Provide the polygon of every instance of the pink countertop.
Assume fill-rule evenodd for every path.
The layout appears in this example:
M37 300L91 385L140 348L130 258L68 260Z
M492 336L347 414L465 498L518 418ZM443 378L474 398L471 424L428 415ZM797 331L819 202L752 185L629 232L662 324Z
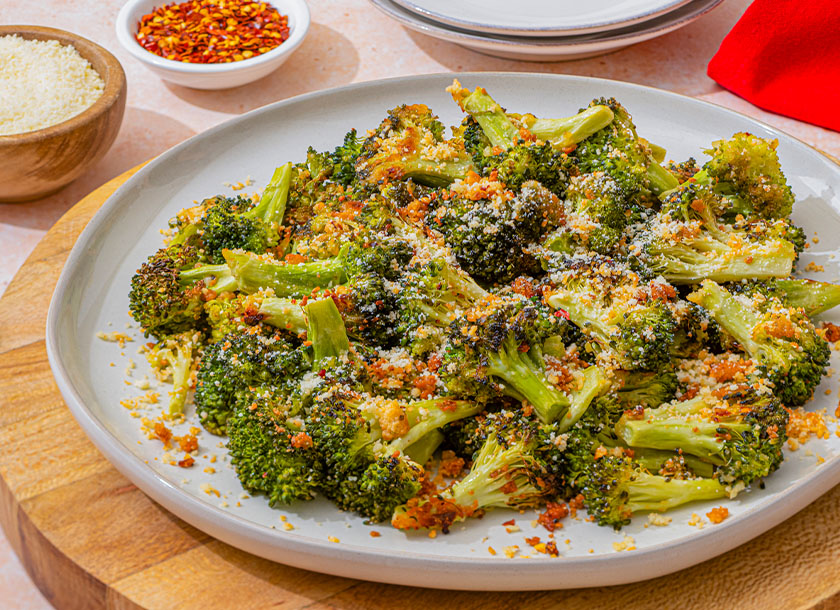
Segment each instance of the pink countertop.
M404 30L363 0L309 0L313 26L301 47L277 72L251 85L220 92L192 90L162 82L120 48L113 30L121 0L42 0L38 2L0 2L0 24L31 24L57 27L83 35L112 51L123 64L128 78L128 99L125 118L117 140L107 157L80 179L54 196L23 204L0 204L0 244L3 248L5 264L0 269L0 294L42 236L72 205L101 184L191 136L236 115L294 95L349 83L386 77L426 73L465 71L507 71L568 73L629 81L675 91L726 106L763 120L831 154L840 157L840 134L764 112L721 89L705 75L705 68L720 42L749 4L750 0L727 0L707 16L681 30L609 55L566 63L529 63L494 58ZM0 535L0 606L11 608L50 608L27 577L4 538Z

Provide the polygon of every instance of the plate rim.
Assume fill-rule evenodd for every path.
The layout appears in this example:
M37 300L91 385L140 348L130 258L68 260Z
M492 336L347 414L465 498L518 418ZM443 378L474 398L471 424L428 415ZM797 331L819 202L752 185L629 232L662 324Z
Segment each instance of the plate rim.
M503 37L491 34L473 33L437 23L419 16L397 4L396 0L368 0L380 11L403 26L428 36L473 49L491 50L521 54L546 55L561 53L565 55L604 52L621 48L642 42L673 32L704 16L719 6L725 0L693 0L672 12L686 11L673 21L667 20L646 29L635 30L611 36L598 36L594 34L586 34L575 36L531 38ZM697 2L693 8L688 6L693 2Z
M201 500L169 482L131 451L87 408L61 358L58 323L61 305L66 302L74 270L86 255L87 242L101 231L120 209L120 195L142 182L147 174L198 140L207 138L234 125L280 108L365 88L396 87L402 84L449 79L529 78L596 83L602 86L616 86L685 100L761 127L818 160L840 176L840 167L824 153L780 129L736 111L708 101L650 86L586 76L521 72L443 72L372 80L306 93L273 103L231 118L191 137L160 154L134 174L107 199L84 228L71 249L55 287L47 314L45 343L50 366L57 385L69 409L88 437L114 467L153 499L180 518L228 544L279 563L319 571L315 560L344 556L348 568L328 570L330 574L380 582L436 588L479 590L467 582L428 582L429 573L448 574L455 563L462 569L461 576L477 569L487 577L531 572L530 584L511 587L499 580L494 586L481 585L480 590L535 590L553 587L543 579L574 562L579 569L592 569L607 561L616 572L627 566L636 566L644 560L659 567L636 576L601 580L599 585L581 584L576 586L608 586L650 579L677 571L718 556L760 535L802 509L840 482L840 461L830 463L786 488L786 496L759 508L751 507L745 517L753 526L749 529L743 526L742 519L729 521L695 534L627 553L578 556L556 563L537 558L519 559L513 563L490 557L466 557L450 558L440 555L364 547L346 543L336 544L313 537L273 530ZM395 581L388 572L360 575L353 560L383 567L390 561L409 562L396 570L401 578ZM406 574L404 568L419 568L416 573ZM824 481L830 481L825 491L818 491ZM293 560L277 559L278 551ZM689 545L692 553L677 553ZM715 548L700 552L703 546ZM570 585L553 588L576 588Z
M411 12L438 23L466 30L488 34L494 34L525 37L529 36L536 37L562 35L602 33L615 29L636 25L664 15L677 9L689 3L694 0L671 0L664 6L625 18L606 20L583 26L520 27L516 26L506 27L502 24L493 25L459 19L419 6L415 0L392 0L397 4Z

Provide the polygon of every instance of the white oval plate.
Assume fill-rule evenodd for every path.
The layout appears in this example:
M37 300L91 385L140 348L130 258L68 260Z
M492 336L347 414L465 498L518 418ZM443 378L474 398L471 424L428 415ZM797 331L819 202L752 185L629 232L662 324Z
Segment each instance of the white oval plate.
M654 577L684 568L729 550L787 518L840 481L840 437L811 442L807 447L826 461L820 465L801 448L767 482L766 487L724 502L732 516L721 524L698 529L687 524L692 512L704 515L713 505L699 504L668 513L674 520L670 526L645 528L643 515L620 533L579 519L567 519L557 537L562 558L506 558L502 549L516 544L527 554L523 537L548 534L530 525L535 514L497 510L478 520L455 526L448 536L406 535L383 524L372 526L320 499L274 511L261 496L240 500L241 489L216 437L202 432L196 466L187 470L161 463L161 443L147 440L120 400L143 393L123 383L128 358L138 362L129 380L138 380L149 371L136 349L143 341L135 329L126 331L129 279L147 256L161 245L159 230L182 206L226 190L222 181L238 182L250 175L263 186L279 163L301 159L310 144L321 151L338 145L351 126L363 131L377 125L389 109L403 103L428 103L447 124L457 124L463 117L444 89L453 79L452 73L369 82L292 98L245 114L187 140L150 162L110 197L82 233L69 256L54 293L47 320L47 349L55 379L70 409L92 441L121 472L156 501L187 522L236 547L279 562L336 575L417 586L479 590L546 589L617 584ZM541 116L566 116L599 96L615 96L631 110L642 135L667 148L675 160L698 154L710 141L743 130L778 139L781 159L798 201L793 218L811 234L819 228L822 240L802 257L801 266L813 261L826 266L822 278L837 279L838 265L828 257L840 247L840 169L812 148L759 122L720 107L678 95L631 84L575 76L481 73L458 76L466 87L485 86L504 107ZM96 338L97 331L123 331L135 337L125 348ZM834 410L836 398L823 395L827 380L809 408ZM612 546L626 535L634 537L636 551L615 552ZM513 518L522 531L508 534L501 523ZM295 528L286 532L281 517ZM209 484L221 494L205 493ZM216 474L203 472L211 464Z
M434 38L454 43L478 52L498 57L526 61L567 61L597 56L664 35L683 27L703 16L724 0L693 0L671 12L634 26L623 27L607 32L576 35L529 38L472 32L436 22L416 14L391 0L370 0L378 9L405 27Z
M504 0L393 0L398 4L409 10L434 21L470 31L516 36L554 36L608 31L645 21L674 10L691 0L591 0L583 4L577 0L521 0L515 3Z

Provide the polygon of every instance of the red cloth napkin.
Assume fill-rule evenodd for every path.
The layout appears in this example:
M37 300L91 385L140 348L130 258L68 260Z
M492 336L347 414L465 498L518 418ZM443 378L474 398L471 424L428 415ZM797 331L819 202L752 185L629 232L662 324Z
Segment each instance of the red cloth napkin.
M708 67L707 74L725 88L763 109L835 130L840 132L840 0L755 0L724 40Z

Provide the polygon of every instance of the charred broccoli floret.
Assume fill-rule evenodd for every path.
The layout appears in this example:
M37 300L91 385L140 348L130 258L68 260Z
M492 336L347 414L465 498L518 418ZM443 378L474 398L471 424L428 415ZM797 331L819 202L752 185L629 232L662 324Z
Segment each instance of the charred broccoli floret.
M770 474L777 469L783 459L782 449L786 436L788 414L778 399L769 394L760 395L748 390L730 394L721 399L708 395L702 395L686 401L669 403L659 407L623 415L616 426L616 433L630 447L678 451L698 457L715 465L718 478L727 485L740 481L747 485Z
M799 406L808 401L819 383L829 362L830 352L828 345L817 333L812 323L802 310L789 307L776 296L767 297L763 294L735 295L713 281L705 280L699 289L688 295L688 299L704 308L709 314L727 333L733 337L747 354L757 362L762 375L773 384L775 394L786 406Z
M679 183L675 177L656 162L649 145L638 137L635 126L629 113L619 102L612 98L606 99L602 98L593 101L589 107L608 106L614 114L614 119L611 123L580 143L573 154L581 171L587 173L604 172L616 181L625 193L642 201L653 202L658 194L676 188Z
M605 349L609 350L621 367L627 369L657 369L670 363L670 348L675 339L676 323L669 304L677 294L670 285L657 281L645 282L634 272L607 258L576 258L568 261L566 268L551 274L555 286L546 298L548 304L567 313L570 320Z
M634 237L629 249L647 269L677 284L692 284L707 278L716 281L736 281L747 278L787 277L790 273L797 254L791 242L778 237L778 227L760 222L743 225L726 225L719 222L714 211L719 205L719 199L709 187L692 183L688 183L671 192L665 200L661 211Z
M226 265L211 265L195 266L199 257L195 247L187 245L170 245L151 256L140 268L132 278L129 296L129 309L132 316L143 328L146 335L152 335L159 338L199 327L204 315L204 300L209 291L215 294L238 289L238 285Z
M536 182L526 182L516 194L508 190L499 182L486 178L461 182L450 191L446 199L441 198L440 206L426 214L426 224L444 235L445 240L460 265L475 279L486 284L505 283L520 275L531 275L540 268L526 247L557 223L559 202L556 197Z
M431 186L444 186L457 179L465 177L474 167L460 139L444 140L442 124L426 105L419 104L401 106L392 110L372 135L366 139L356 161L355 168L357 180L364 183L377 184L410 179Z
M776 149L779 141L764 139L744 132L735 134L730 139L713 142L712 148L704 152L712 157L703 167L703 171L711 180L717 193L723 194L731 205L730 215L756 216L768 219L786 219L790 216L794 202L794 197L782 171Z
M452 324L444 357L443 378L451 392L468 396L477 396L486 401L500 393L528 403L543 422L561 421L571 412L570 419L575 419L601 387L602 373L595 368L580 389L574 386L562 390L553 380L559 377L550 370L550 365L558 360L552 356L552 362L546 360L546 352L562 341L569 328L566 321L551 314L549 310L539 303L531 300L523 299L512 301L499 301L467 311Z
M814 316L840 305L840 286L808 279L781 278L766 280L749 280L731 284L729 289L735 294L751 294L759 293L769 297L777 297L789 307L803 309L806 316Z

